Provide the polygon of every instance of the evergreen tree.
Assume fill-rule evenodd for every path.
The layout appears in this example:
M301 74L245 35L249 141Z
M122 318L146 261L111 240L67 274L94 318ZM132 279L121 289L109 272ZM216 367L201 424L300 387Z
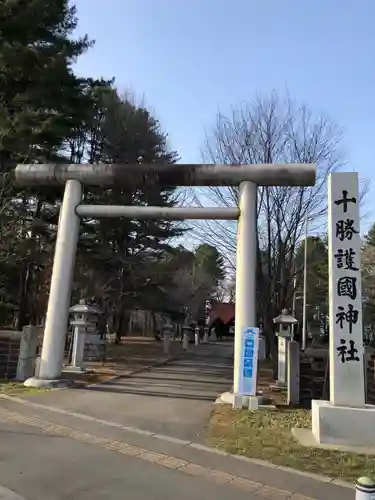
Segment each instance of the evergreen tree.
M58 159L64 141L76 129L91 107L90 98L84 91L86 81L77 77L72 70L72 64L91 44L87 37L72 39L72 33L77 24L76 9L70 6L68 0L3 0L0 4L0 168L1 190L0 259L8 283L18 283L17 292L12 292L12 299L8 298L10 304L16 304L18 315L17 327L21 328L24 323L33 320L31 312L39 294L38 279L49 265L58 214L58 201L61 194L57 190L45 189L30 195L28 190L16 190L8 173L19 163L49 162ZM13 262L9 263L9 255L13 256Z
M87 104L82 93L83 80L76 77L73 72L72 67L78 56L85 52L91 44L87 37L75 40L70 37L77 24L76 9L70 6L68 0L4 0L0 5L0 156L2 170L14 165L13 161L44 161L50 158L58 149L66 137L82 118L82 113Z
M168 278L159 273L158 263L163 257L164 251L169 248L169 241L182 233L180 227L171 221L155 220L136 221L116 219L83 221L83 226L76 276L77 292L89 295L99 295L104 309L117 312L113 315L114 329L119 335L125 330L126 312L134 307L156 309L161 307L162 287ZM82 136L76 144L85 144L85 148L81 148L79 156L87 158L91 163L99 162L116 163L126 169L129 163L136 164L140 157L146 162L168 163L175 162L177 154L169 149L166 136L161 130L159 122L153 118L147 109L136 105L118 94L115 89L102 87L93 89L96 96L95 112L86 130L82 130ZM142 185L136 186L129 177L129 184L125 186L115 186L110 189L85 188L85 202L94 204L159 206L174 207L178 201L177 188L146 181ZM83 291L80 285L82 279L77 273L85 272L86 287ZM75 152L79 148L74 146Z
M222 256L216 248L211 245L205 243L198 246L195 252L195 258L198 264L212 279L217 285L219 281L224 279L225 275L224 264L224 260Z

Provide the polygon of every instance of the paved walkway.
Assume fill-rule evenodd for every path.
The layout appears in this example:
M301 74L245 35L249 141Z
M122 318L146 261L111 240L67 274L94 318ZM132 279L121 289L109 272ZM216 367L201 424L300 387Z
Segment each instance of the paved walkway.
M45 404L140 428L156 433L160 433L191 441L203 440L202 433L210 417L213 402L219 394L231 389L233 373L233 343L219 343L215 345L200 345L177 360L133 376L114 380L86 389L57 391L30 397L31 401L39 401Z
M181 500L243 500L244 490L226 485L219 479L215 481L203 475L199 478L192 465L184 474L177 470L179 464L166 461L163 465L153 463L153 457L144 455L143 459L136 458L137 451L125 446L116 448L108 439L106 443L97 437L76 433L72 436L61 431L65 428L43 429L41 424L36 427L29 419L26 424L4 420L0 417L1 446L0 451L1 464L0 471L0 481L4 486L0 490L0 499L5 500L124 500L173 500L177 497Z
M122 379L87 390L62 390L26 398L0 398L0 485L0 500L84 500L116 499L178 500L243 500L244 496L253 500L354 500L354 491L332 483L328 484L306 474L287 471L282 468L212 450L199 443L212 410L212 403L219 392L230 389L232 357L232 346L228 345L200 346L179 360L127 379Z

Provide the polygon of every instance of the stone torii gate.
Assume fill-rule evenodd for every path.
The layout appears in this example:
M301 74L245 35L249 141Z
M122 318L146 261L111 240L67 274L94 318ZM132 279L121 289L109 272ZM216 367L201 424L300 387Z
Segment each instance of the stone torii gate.
M257 186L311 186L315 184L316 168L314 164L254 164L250 165L164 164L95 164L60 164L32 165L23 164L16 167L15 176L17 185L31 187L64 185L64 194L60 212L41 358L39 376L26 380L25 385L37 387L56 386L60 381L62 369L65 339L68 320L72 283L81 217L122 217L130 219L162 219L166 220L205 219L238 220L236 271L235 344L233 393L239 394L241 371L242 333L246 327L256 327L257 191ZM86 185L107 188L120 185L137 188L152 181L165 186L222 186L239 185L239 206L234 208L207 207L203 208L181 207L177 208L128 206L90 205L82 204L82 187Z

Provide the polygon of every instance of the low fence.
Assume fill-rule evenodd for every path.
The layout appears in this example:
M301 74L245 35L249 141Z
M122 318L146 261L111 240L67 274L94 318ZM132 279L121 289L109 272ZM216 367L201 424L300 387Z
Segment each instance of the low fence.
M0 330L0 379L15 379L23 380L34 375L37 358L40 354L43 338L43 327L27 326L22 331L6 330ZM329 354L327 348L307 349L306 355L300 359L300 405L309 409L312 399L329 399ZM365 360L366 404L375 405L375 351L366 349ZM102 351L102 345L91 342L85 346L85 360L105 359L105 355ZM67 342L65 356L68 357L71 342Z
M307 350L306 356L301 357L300 364L300 403L302 407L309 408L313 399L329 399L329 361L328 350L324 349Z
M365 370L366 378L366 403L368 404L375 405L375 353L367 353L366 360L366 372Z
M13 379L24 380L34 375L36 369L37 361L41 353L43 341L44 328L29 325L24 327L22 331L10 330L0 330L0 379ZM87 334L88 339L85 344L84 357L84 361L105 361L105 340L101 341L99 335L93 334ZM67 339L64 352L65 362L69 362L70 353L72 348L73 338L72 332L68 332Z
M318 399L329 400L329 352L327 348L307 349L305 356L301 357L300 366L300 403L302 407L310 408L312 399ZM375 405L375 353L366 349L364 365L365 371L365 395L367 404Z
M22 332L9 330L0 331L0 379L14 379L17 375L17 368L19 359L20 347Z
M42 329L34 326L29 325L24 327L22 331L8 330L0 330L0 378L5 379L15 379L23 380L34 375L35 369L35 365L38 352L38 347L42 342Z

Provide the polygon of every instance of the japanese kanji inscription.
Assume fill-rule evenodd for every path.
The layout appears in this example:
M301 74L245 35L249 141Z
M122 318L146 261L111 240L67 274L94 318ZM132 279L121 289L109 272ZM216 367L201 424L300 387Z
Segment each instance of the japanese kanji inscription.
M329 205L328 209L329 231L329 262L330 274L329 278L330 332L330 398L332 404L347 405L360 405L364 404L363 346L362 331L362 313L360 247L359 208L358 177L356 173L332 173L329 178Z

